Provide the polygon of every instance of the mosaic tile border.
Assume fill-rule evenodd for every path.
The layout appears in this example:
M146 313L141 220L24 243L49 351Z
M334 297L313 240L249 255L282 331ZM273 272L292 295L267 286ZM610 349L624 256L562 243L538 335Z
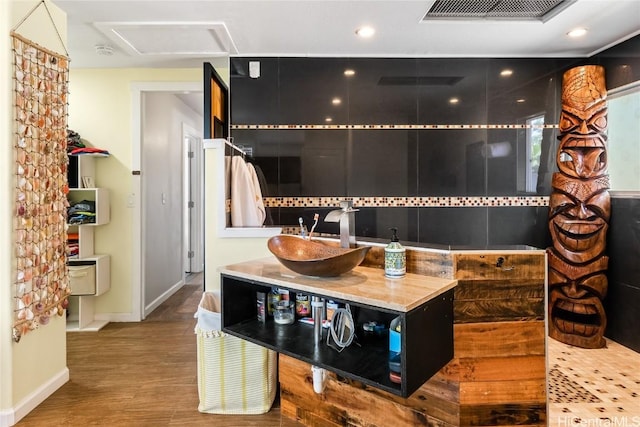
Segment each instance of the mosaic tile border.
M338 206L341 200L353 200L354 207L364 208L369 207L381 208L392 207L442 207L446 208L457 207L547 207L549 202L549 196L504 196L482 197L380 197L267 197L263 199L265 207L278 208L334 207Z
M467 130L490 129L526 129L530 128L553 129L558 129L558 124L537 125L517 124L234 124L229 127L233 130L299 130L303 129L308 130Z

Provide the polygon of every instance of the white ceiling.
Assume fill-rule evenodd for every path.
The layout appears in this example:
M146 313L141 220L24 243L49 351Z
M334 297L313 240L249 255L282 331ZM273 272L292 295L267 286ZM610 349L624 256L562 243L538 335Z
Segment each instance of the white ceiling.
M214 66L226 66L228 56L401 57L587 57L640 33L640 0L578 0L547 21L447 20L422 22L423 17L435 0L324 0L290 0L286 1L252 0L155 0L51 0L66 13L68 21L68 47L72 68L103 67L200 67L203 61L212 62ZM377 31L372 39L360 39L355 36L355 29L365 24L373 26ZM566 37L568 31L578 26L588 28L588 34L579 40ZM113 56L98 55L95 45L107 45L113 48Z

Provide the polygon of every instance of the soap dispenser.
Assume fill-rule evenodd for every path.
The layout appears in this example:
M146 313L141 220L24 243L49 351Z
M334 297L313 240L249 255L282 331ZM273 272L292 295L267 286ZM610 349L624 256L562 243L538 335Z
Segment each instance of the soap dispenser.
M385 248L385 276L391 278L395 278L404 276L406 272L406 252L404 247L399 242L397 235L397 228L389 228L393 232L391 241Z

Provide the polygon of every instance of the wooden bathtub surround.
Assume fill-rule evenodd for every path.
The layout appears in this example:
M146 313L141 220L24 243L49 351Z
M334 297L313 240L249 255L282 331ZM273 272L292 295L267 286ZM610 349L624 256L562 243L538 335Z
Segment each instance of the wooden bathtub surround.
M280 398L282 415L310 426L399 426L422 425L453 426L481 426L514 425L545 426L547 422L546 383L546 331L545 326L546 254L543 250L459 251L432 251L407 247L407 272L457 279L458 283L454 290L454 358L406 399L332 373L323 394L313 393L310 365L281 354L279 361ZM364 262L367 266L383 269L383 247L372 247Z
M608 258L605 254L606 246L606 236L611 212L607 166L607 106L604 67L591 65L572 68L563 75L562 90L562 109L559 124L559 146L556 160L559 170L552 177L552 192L549 204L549 224L553 245L549 249L549 335L564 343L585 348L600 348L605 346L606 315L602 303L608 288L607 276Z

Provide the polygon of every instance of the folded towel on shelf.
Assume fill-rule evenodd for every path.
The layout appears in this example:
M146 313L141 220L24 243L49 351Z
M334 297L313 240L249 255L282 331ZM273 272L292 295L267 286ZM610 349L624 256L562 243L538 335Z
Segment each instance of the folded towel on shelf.
M83 200L78 202L72 203L70 207L67 210L67 220L68 224L75 225L85 224L90 223L95 223L96 219L95 205L95 201L87 200Z

